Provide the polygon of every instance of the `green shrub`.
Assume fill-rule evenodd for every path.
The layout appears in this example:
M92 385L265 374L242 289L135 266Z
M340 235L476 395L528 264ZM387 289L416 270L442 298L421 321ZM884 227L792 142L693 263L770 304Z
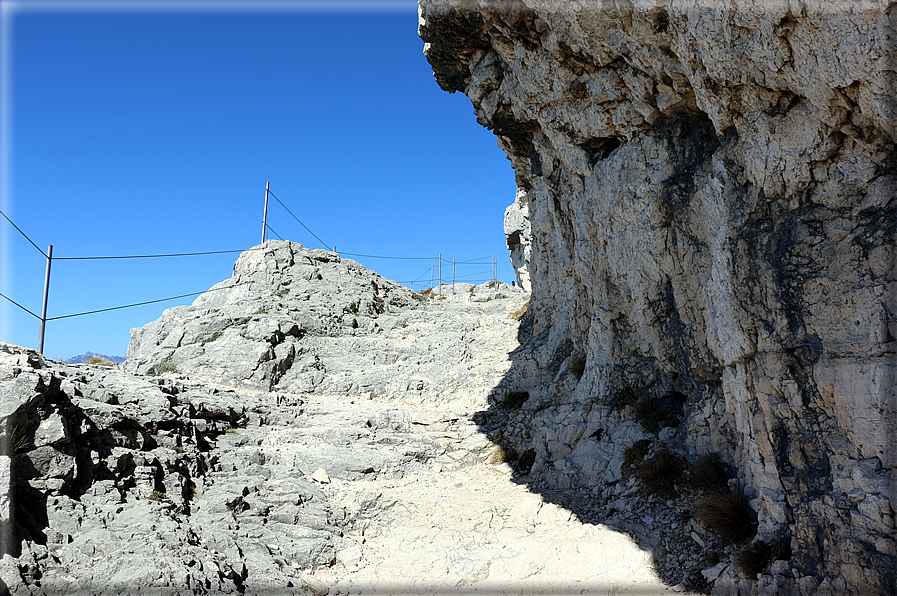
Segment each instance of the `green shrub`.
M158 501L165 499L166 493L158 490L154 490L148 497L149 500Z

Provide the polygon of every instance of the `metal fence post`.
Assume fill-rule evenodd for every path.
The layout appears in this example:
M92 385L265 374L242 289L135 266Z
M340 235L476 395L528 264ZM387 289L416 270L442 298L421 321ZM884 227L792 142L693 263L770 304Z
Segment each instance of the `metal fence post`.
M261 242L264 243L266 239L267 225L267 212L268 208L269 188L269 181L266 181L266 190L264 206L263 221L263 226Z
M43 356L43 350L45 334L45 329L47 318L47 313L49 286L52 260L53 245L49 245L47 252L47 260L45 274L45 278L40 328L39 337L38 352Z
M438 270L439 278L439 293L440 297L442 295L441 291L442 279L442 263L441 252L439 255L439 272Z

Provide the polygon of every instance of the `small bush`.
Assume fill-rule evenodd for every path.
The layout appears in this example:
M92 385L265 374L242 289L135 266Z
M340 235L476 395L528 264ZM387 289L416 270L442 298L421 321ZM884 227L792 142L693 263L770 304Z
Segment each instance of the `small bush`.
M281 297L281 298L286 296L290 293L290 289L285 289L273 293L274 296Z
M427 288L425 289L420 291L419 294L424 297L428 297L432 294L433 288Z
M697 501L695 508L695 517L705 526L714 531L721 537L731 543L739 542L753 537L755 532L748 500L739 487L711 491Z
M569 372L573 375L578 379L582 377L585 371L586 365L586 359L583 357L574 357L571 361L568 367Z
M773 557L773 550L768 544L761 540L755 540L747 547L738 551L735 555L734 560L743 577L750 579L756 579L757 575L761 573L771 561Z
M502 404L506 409L519 409L529 398L528 392L518 391L510 391L505 394Z
M717 491L726 489L728 478L720 457L717 453L710 453L699 458L691 470L691 479L692 483L696 489L704 491Z
M163 500L166 496L166 493L162 491L155 490L149 495L148 499L151 500L155 501L159 501Z
M669 496L675 494L675 482L681 477L684 467L678 456L665 448L661 448L649 459L644 460L636 469L637 476L648 491L653 494Z
M99 357L94 356L89 359L84 363L91 365L96 365L108 367L111 367L115 365L115 363L106 359Z
M530 301L528 298L521 307L513 312L510 316L513 320L520 320L527 312Z
M264 309L260 309L253 313L255 315L263 315L267 314L267 311Z

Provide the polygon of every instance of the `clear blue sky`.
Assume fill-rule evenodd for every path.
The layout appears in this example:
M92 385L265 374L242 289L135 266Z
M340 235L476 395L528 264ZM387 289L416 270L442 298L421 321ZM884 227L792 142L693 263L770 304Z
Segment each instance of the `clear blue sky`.
M174 2L181 10L155 9L160 3L112 2L99 11L94 3L74 1L4 3L4 127L3 210L43 250L54 244L48 318L199 291L229 277L237 254L185 258L95 261L55 261L57 257L146 254L243 249L259 244L265 184L316 234L342 252L468 260L496 254L500 280L513 280L502 229L503 211L515 195L513 171L491 133L478 125L468 98L439 90L418 38L416 3L237 3L235 12L222 10L223 3ZM164 309L193 301L188 299L48 322L44 354L58 360L89 351L124 356L131 329L156 319ZM2 230L2 292L39 315L46 259L3 219ZM1 298L2 340L37 348L39 321ZM395 281L429 280L430 261L356 259ZM273 200L269 206L269 224L281 236L314 249L322 246ZM490 276L491 265L458 268L458 275Z

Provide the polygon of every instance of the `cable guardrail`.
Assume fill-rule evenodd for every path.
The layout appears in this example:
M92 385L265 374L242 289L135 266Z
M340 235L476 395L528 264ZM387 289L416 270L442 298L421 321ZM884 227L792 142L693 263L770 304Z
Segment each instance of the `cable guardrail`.
M0 210L0 214L37 250L46 258L49 256L43 250L38 247L36 243L15 224L6 214L1 211Z
M43 353L44 328L47 322L73 318L186 298L214 291L235 287L229 286L111 307L51 317L46 316L51 265L52 261L84 261L150 259L204 256L242 253L253 250L265 250L266 246L259 246L243 249L128 255L65 256L53 256L53 246L49 245L46 253L35 242L4 213L0 210L0 214L11 225L47 260L42 315L37 314L5 294L0 293L0 298L4 299L41 322L40 338L38 352ZM396 283L409 286L413 292L416 283L425 282L427 273L430 273L430 289L447 285L449 281L443 276L442 267L443 263L452 265L451 285L458 281L464 283L497 281L497 270L494 255L461 261L443 258L441 254L432 257L383 255L337 251L335 245L331 249L339 258L344 256L375 259L398 260L423 260L435 262L415 279L408 281L397 281ZM330 252L331 248L305 224L266 186L266 205L263 230L272 232L280 241L287 241L267 223L267 195L271 196L286 210L288 214ZM491 261L492 271L483 271L462 275L456 275L455 269L460 266L484 265ZM491 272L492 278L479 277Z

